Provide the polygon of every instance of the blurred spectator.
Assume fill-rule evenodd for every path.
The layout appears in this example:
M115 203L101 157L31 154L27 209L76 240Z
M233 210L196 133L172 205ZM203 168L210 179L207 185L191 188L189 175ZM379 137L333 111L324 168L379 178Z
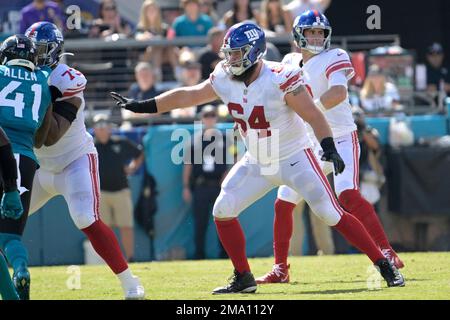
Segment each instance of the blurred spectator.
M283 12L281 0L263 0L261 3L260 24L265 30L269 30L278 34L284 34L291 31L292 27L289 23L288 25Z
M24 34L28 27L32 25L33 23L41 21L46 21L54 23L60 30L64 30L65 22L65 16L58 4L53 1L39 0L32 0L34 1L24 8L21 11L20 33Z
M179 64L180 65L178 79L180 83L179 86L192 86L200 83L201 79L201 64L197 62L194 54L189 48L185 48L180 52ZM173 118L188 117L195 117L197 110L197 106L192 106L192 107L180 109L176 109L171 111L171 115Z
M433 43L427 50L426 60L427 60L426 66L427 72L427 92L431 94L433 97L437 97L440 90L444 90L447 95L450 93L450 73L448 68L443 65L444 59L444 52L442 46L438 43Z
M163 22L161 10L158 4L155 0L147 0L143 2L140 13L140 18L135 36L135 39L139 41L147 41L153 39L159 39L166 38L168 34L169 26ZM151 61L154 68L154 72L158 81L163 80L162 73L162 67L163 63L168 63L172 68L172 74L177 65L177 59L174 47L168 46L148 46L142 59L142 60Z
M399 106L400 97L396 86L392 83L387 81L386 77L379 67L376 65L371 65L367 76L362 87L360 94L361 105L365 111L370 112L389 111L395 109Z
M90 31L90 37L98 38L102 38L106 40L116 40L115 37L120 38L120 37L125 38L130 36L132 31L130 26L121 18L117 8L116 2L113 0L103 0L100 2L99 13L99 18L94 21Z
M378 203L381 197L380 190L385 181L384 171L380 162L381 150L379 140L379 134L376 129L366 125L364 111L358 107L353 107L352 111L357 127L358 137L360 145L360 157L359 161L360 165L360 186L363 197L370 203L375 206L376 211L378 212Z
M136 82L131 85L128 92L128 96L132 99L139 100L144 100L152 98L156 96L161 93L155 88L155 79L154 70L151 64L147 62L139 62L135 68L135 76ZM150 115L144 114L134 113L128 110L122 109L122 115L123 119L137 119L139 118L148 119Z
M155 82L154 69L150 63L144 62L139 62L135 68L135 74L136 82L131 85L128 94L129 97L136 100L144 100L152 98L156 96L160 93L155 88Z
M216 2L212 0L200 0L200 11L204 14L208 15L211 19L213 23L214 26L218 26L216 25L218 24L220 19L215 9L215 6Z
M201 113L202 126L202 131L195 133L191 142L187 147L190 152L185 152L185 158L183 170L183 190L182 194L183 200L187 203L192 203L195 227L195 259L205 259L205 244L207 229L212 217L211 213L215 200L219 194L221 184L227 172L227 150L226 137L216 127L218 117L217 112L215 107L209 105L204 107ZM201 163L194 162L198 158L194 155L201 155ZM222 247L221 252L221 258L227 257L226 256ZM208 153L206 148L211 151Z
M134 142L124 137L112 135L112 126L108 118L103 115L97 115L94 119L95 145L98 152L100 184L101 188L100 209L103 221L112 228L119 228L122 241L126 256L132 262L134 255L134 222L132 201L131 194L128 184L127 175L133 175L140 167L144 160L144 154L141 146L137 146Z
M181 3L184 10L184 14L176 18L172 26L173 34L168 35L170 39L174 36L178 37L185 36L206 36L209 29L213 27L213 21L208 15L204 14L200 11L200 5L199 0L182 0Z
M250 4L250 0L234 0L233 9L225 13L224 18L224 23L227 29L228 28L237 23L242 22L248 20L253 20L254 22L258 21L257 13L253 11Z
M208 33L208 45L203 49L199 53L199 57L198 61L202 67L202 79L208 79L211 72L212 73L217 63L223 59L219 55L223 42L224 35L224 31L217 27L213 27L215 28L210 29Z
M324 13L329 6L332 0L293 0L283 7L285 14L286 25L292 26L294 21L296 17L300 15L304 12L308 10L317 10Z

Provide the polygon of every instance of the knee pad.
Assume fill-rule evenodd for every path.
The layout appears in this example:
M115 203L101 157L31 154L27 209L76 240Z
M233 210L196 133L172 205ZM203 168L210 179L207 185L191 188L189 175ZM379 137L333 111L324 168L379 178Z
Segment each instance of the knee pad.
M231 193L227 193L221 192L215 202L213 209L213 216L219 218L230 218L237 217L239 213L235 212L235 201L234 197Z
M78 229L82 229L86 228L96 221L96 214L95 210L99 210L98 205L96 207L97 209L94 208L94 203L92 203L92 194L88 192L76 192L78 193L71 194L68 202L70 214L74 222Z
M321 201L327 194L325 187L317 180L317 176L315 172L310 171L306 171L301 174L293 178L293 181L296 186L298 186L298 190L302 191L305 201L309 203L316 203Z
M310 205L313 213L326 224L329 226L334 226L339 222L341 218L341 214L335 209L331 203L325 203L323 200L320 204Z
M301 202L302 198L302 196L294 190L290 188L287 186L283 185L278 188L277 194L277 198L284 201L291 203L296 205Z

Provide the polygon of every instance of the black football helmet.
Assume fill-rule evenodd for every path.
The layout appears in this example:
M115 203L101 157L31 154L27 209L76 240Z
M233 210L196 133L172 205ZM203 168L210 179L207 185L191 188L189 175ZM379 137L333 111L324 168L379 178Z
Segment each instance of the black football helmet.
M37 61L37 51L36 46L34 42L24 35L13 35L4 40L0 48L0 64L16 65L26 67L32 70L35 68Z

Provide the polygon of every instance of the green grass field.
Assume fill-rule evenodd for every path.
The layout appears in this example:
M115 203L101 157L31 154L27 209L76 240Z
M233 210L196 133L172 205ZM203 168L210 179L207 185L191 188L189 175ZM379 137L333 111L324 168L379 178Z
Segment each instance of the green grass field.
M344 299L450 299L450 253L410 253L401 255L406 265L402 271L406 279L406 288L387 288L385 282L381 281L381 290L368 290L367 278L374 279L369 261L364 255L346 255L311 257L294 257L290 259L291 267L291 283L259 286L256 294L245 294L221 296L210 295L212 289L225 284L232 271L231 263L227 260L185 261L141 263L132 264L132 271L140 277L146 289L148 299L208 299ZM60 300L83 299L122 299L122 293L118 281L106 266L80 266L80 290L69 290L66 283L72 274L67 267L40 267L32 268L32 288L31 299L56 299ZM259 258L250 260L254 276L259 276L271 268L273 258Z

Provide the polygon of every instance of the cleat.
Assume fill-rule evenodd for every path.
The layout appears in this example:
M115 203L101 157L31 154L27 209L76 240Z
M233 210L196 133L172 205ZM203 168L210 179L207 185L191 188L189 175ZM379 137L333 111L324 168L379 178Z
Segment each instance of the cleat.
M404 267L404 263L402 261L398 256L394 250L390 248L385 248L387 249L381 249L381 250L383 254L389 261L392 264L398 269L400 269Z
M144 300L145 298L145 290L143 286L142 286L138 277L134 276L133 278L135 279L135 284L131 287L125 290L125 300Z
M15 271L13 275L13 282L20 299L21 300L30 300L30 274L27 268L23 267Z
M287 265L283 263L279 264L274 264L272 270L263 276L260 277L256 279L256 283L259 284L282 283L289 283L289 270L290 266L289 264Z
M403 277L402 275L395 266L390 263L387 259L381 259L376 262L375 265L378 269L383 278L386 280L388 287L401 287L405 286L405 282Z
M256 282L252 273L248 272L245 272L241 274L235 270L233 276L229 278L231 280L229 284L223 287L219 287L213 290L212 294L223 294L244 293L252 293L256 292L257 286Z

